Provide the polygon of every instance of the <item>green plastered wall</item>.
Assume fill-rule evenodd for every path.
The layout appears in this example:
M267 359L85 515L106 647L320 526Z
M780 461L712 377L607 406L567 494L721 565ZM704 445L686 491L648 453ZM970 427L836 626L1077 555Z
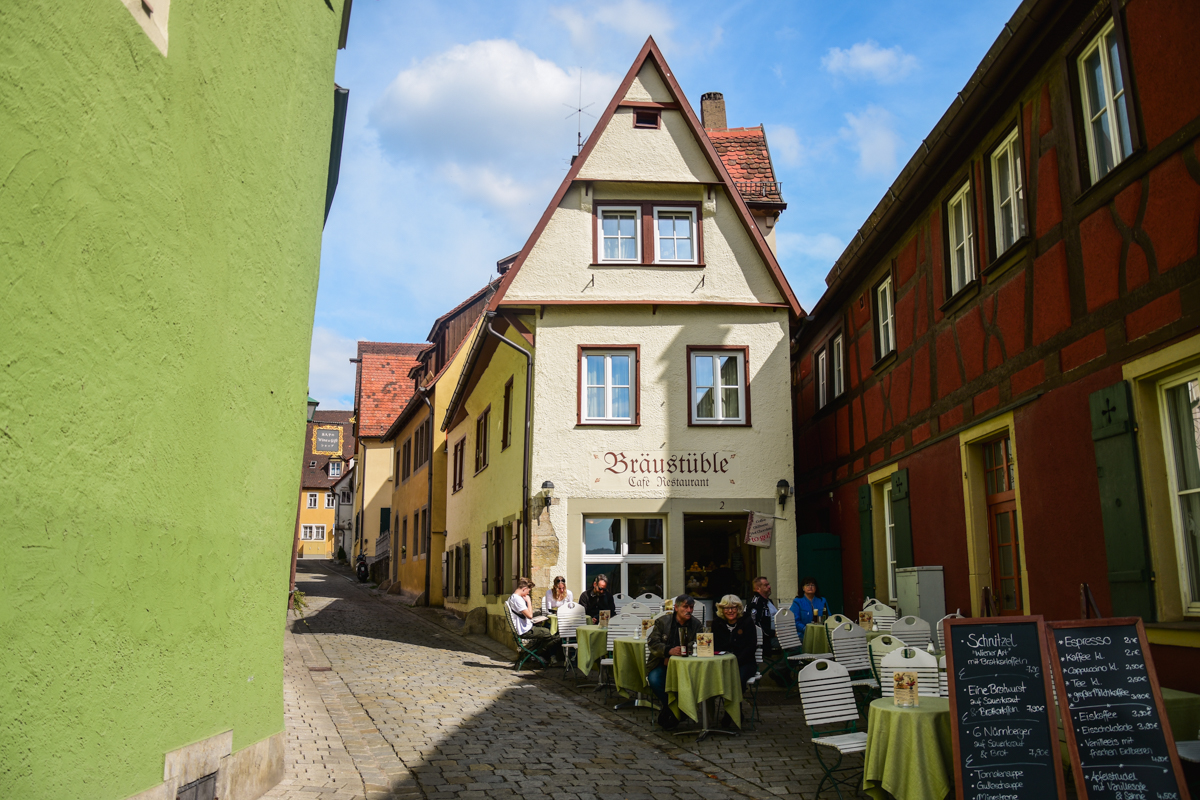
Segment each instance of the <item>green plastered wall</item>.
M334 67L343 0L175 1L170 14L169 57L158 51L119 0L67 3L0 3L0 454L6 467L0 475L0 798L124 798L163 781L163 753L232 728L234 751L283 731L282 658L285 605L305 421L306 386L331 128Z

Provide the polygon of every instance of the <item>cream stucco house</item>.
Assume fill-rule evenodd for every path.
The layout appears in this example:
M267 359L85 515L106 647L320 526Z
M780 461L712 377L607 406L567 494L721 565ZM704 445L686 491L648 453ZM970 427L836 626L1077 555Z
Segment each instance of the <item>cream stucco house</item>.
M792 597L798 580L793 506L779 501L793 475L788 335L803 314L764 236L761 210L758 223L652 39L648 40L519 255L500 264L503 277L442 421L447 439L447 607L479 619L487 612L489 632L502 639L509 635L500 608L518 575L536 580L535 601L559 574L578 598L595 575L607 574L614 592L670 596L687 590L709 604L727 591L746 596L753 576L767 574L779 596ZM774 523L769 547L745 542L748 511Z

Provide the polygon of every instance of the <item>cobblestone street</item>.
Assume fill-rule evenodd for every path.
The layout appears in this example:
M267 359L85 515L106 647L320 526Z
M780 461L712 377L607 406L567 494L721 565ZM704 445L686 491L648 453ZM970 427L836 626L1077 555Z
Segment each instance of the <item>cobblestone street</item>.
M676 737L651 728L646 709L612 711L613 700L562 676L562 669L513 671L509 651L483 636L460 636L455 620L434 609L410 609L393 597L369 590L326 562L300 563L296 584L309 598L305 619L291 618L285 641L285 695L287 734L287 770L284 781L265 796L278 799L423 798L636 798L813 797L819 774L797 700L776 689L764 690L758 730L696 743L693 737Z

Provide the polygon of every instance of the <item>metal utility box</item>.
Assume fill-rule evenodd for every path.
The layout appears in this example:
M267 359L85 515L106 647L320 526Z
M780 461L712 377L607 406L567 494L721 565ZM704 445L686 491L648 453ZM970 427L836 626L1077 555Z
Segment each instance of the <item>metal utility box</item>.
M900 616L914 615L928 622L934 631L940 619L945 616L945 600L943 566L915 566L896 569L897 593Z

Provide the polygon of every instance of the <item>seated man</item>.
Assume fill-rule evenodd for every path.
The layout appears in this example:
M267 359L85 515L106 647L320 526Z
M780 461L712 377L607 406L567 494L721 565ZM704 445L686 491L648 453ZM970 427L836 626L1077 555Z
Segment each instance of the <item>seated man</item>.
M557 640L548 628L534 624L532 604L529 597L535 585L529 578L522 577L518 579L516 590L505 603L506 608L512 619L514 628L520 638L526 640L528 647L536 652L544 650Z
M616 615L615 603L612 596L607 592L608 580L603 574L594 579L591 589L581 597L580 602L585 608L585 614L594 622L598 620L600 611L607 610L610 614L610 618Z
M695 600L686 594L675 598L673 613L659 617L648 634L646 647L649 653L647 668L647 680L651 689L663 705L658 720L662 727L669 730L677 727L679 721L669 708L665 687L668 660L672 657L681 655L681 631L689 647L694 647L696 636L702 629L701 623L693 618Z

